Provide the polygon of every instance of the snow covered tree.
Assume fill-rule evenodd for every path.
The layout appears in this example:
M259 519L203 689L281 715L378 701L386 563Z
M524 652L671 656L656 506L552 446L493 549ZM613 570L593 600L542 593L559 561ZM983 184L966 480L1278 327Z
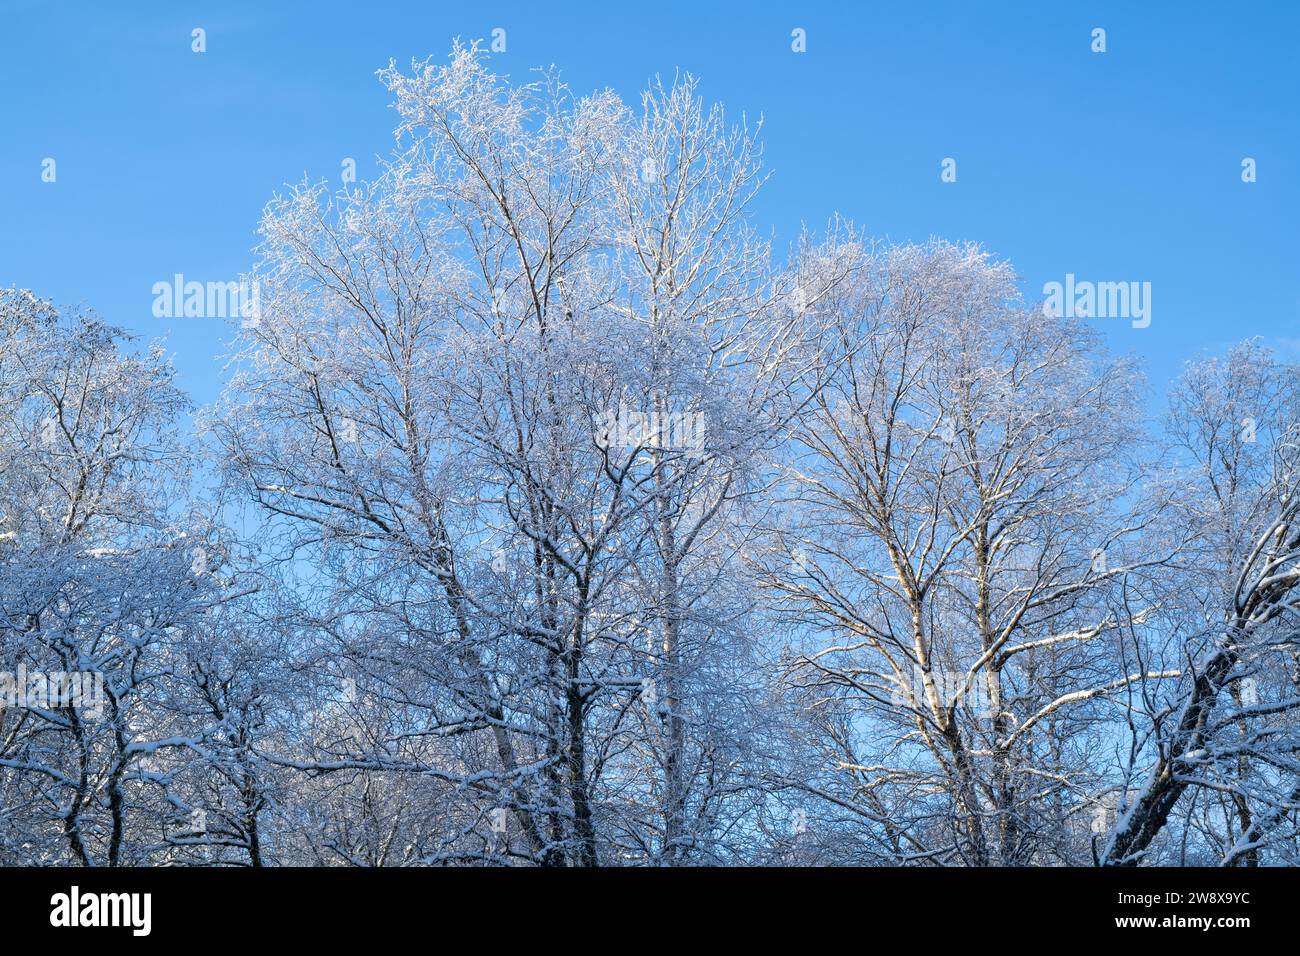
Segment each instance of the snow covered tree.
M1170 461L1179 465L1173 535L1187 542L1177 569L1158 580L1156 601L1162 612L1133 638L1132 654L1178 675L1177 681L1161 680L1132 698L1131 744L1116 821L1097 851L1103 865L1133 865L1145 861L1256 866L1275 842L1284 862L1294 862L1298 789L1296 761L1300 623L1300 368L1281 362L1259 343L1247 342L1221 358L1191 364L1173 392L1166 430ZM1167 828L1180 832L1181 856L1158 845Z
M175 504L189 463L177 437L174 420L186 405L160 347L133 352L120 332L85 314L64 315L24 290L0 291L0 660L11 685L0 713L0 786L4 809L0 851L9 862L105 864L148 863L150 842L159 842L170 813L167 778L153 769L163 752L195 747L195 739L179 735L164 703L171 691L172 664L200 628L204 610L222 600L210 583L218 552L208 563L202 544L185 535Z
M561 863L709 860L727 800L745 809L738 759L747 696L733 678L754 607L741 559L766 458L778 447L809 360L804 307L793 308L746 216L761 177L753 136L700 104L691 78L649 88L637 117L610 93L575 98L554 75L517 87L490 73L478 48L456 48L448 64L381 71L398 109L400 150L377 182L332 196L306 182L270 205L263 226L260 320L244 334L242 369L210 426L221 444L230 488L246 488L283 531L286 550L309 549L329 592L316 612L324 659L342 660L392 708L359 747L341 744L284 761L315 773L367 769L432 778L454 789L467 824L450 828L430 860L475 856Z
M336 191L306 179L267 204L253 274L259 308L240 316L227 389L187 434L185 400L163 348L19 290L0 290L0 864L224 866L1157 865L1252 866L1299 862L1300 372L1255 342L1186 369L1164 422L1147 424L1138 363L1108 354L1096 329L1026 303L1010 266L973 245L877 243L836 218L824 234L803 233L782 263L753 222L764 173L757 126L702 101L694 77L652 82L631 106L608 90L576 96L551 69L522 84L495 74L480 47L455 45L448 60L379 70L397 113L396 149L375 180Z
M1142 676L1116 671L1113 637L1127 619L1113 607L1117 581L1163 561L1133 545L1146 519L1123 506L1136 475L1137 379L1130 363L1105 358L1094 333L1076 321L1056 319L1018 303L1009 268L973 248L936 243L864 252L842 294L825 303L836 330L824 363L835 370L798 424L789 472L790 517L766 566L775 610L798 631L788 661L788 675L824 745L824 772L795 785L857 815L881 861L1015 865L1072 860L1068 822L1097 778L1096 762L1104 741L1103 703Z

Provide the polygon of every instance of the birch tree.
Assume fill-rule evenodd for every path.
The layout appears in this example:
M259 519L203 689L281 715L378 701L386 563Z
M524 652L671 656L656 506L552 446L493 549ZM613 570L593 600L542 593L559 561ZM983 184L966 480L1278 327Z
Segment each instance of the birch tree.
M1192 862L1256 866L1276 840L1284 848L1295 832L1296 786L1297 630L1300 588L1300 373L1255 342L1232 349L1226 357L1191 364L1172 394L1167 425L1170 458L1181 466L1177 518L1190 542L1178 573L1162 579L1168 613L1154 633L1135 634L1134 654L1160 658L1180 675L1176 683L1147 687L1132 701L1131 742L1117 820L1097 851L1102 865L1133 865L1150 859L1189 862L1159 844L1173 816L1197 856Z
M70 674L83 680L80 693L33 700L30 686L17 688L15 707L0 708L0 782L6 831L17 832L5 849L24 862L112 865L148 862L150 842L160 842L169 812L167 781L149 766L160 753L198 746L197 737L179 735L162 702L169 692L170 660L182 654L205 609L222 600L208 573L218 562L195 569L201 545L183 529L187 515L176 509L189 461L176 436L175 417L186 405L160 347L132 350L123 333L86 314L64 314L24 290L6 290L0 294L0 503L0 656L11 680L21 670L52 685Z
M789 678L823 737L827 772L803 788L859 815L882 852L894 861L1009 865L1069 857L1058 836L1096 778L1098 703L1142 676L1115 672L1111 640L1122 620L1109 603L1114 582L1160 560L1133 554L1131 542L1144 520L1120 507L1136 465L1129 457L1137 433L1133 368L1103 355L1094 333L1077 323L1052 318L1018 304L1009 269L973 248L939 244L884 249L863 257L854 280L833 302L835 373L798 426L789 482L793 517L767 575L776 610L803 634L789 661Z
M381 71L397 107L399 151L375 184L333 195L306 183L268 206L259 278L264 305L258 326L245 331L241 371L212 425L227 464L227 480L283 523L285 554L308 550L330 584L313 624L331 648L389 695L395 727L376 727L369 747L276 758L314 774L361 770L416 774L445 784L460 795L466 825L448 834L447 854L462 859L467 838L481 857L547 864L634 860L670 863L707 854L723 803L740 789L735 742L745 698L728 680L754 603L738 588L747 499L761 483L761 461L776 448L807 358L804 310L792 309L746 216L761 177L754 137L699 102L692 79L650 87L637 118L609 92L577 98L552 74L518 87L491 73L477 48L456 48L447 64Z

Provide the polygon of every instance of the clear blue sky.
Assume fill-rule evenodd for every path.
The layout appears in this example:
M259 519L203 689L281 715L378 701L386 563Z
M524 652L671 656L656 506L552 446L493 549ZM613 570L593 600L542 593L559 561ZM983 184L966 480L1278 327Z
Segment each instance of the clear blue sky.
M0 285L24 285L61 303L90 305L110 321L147 336L167 335L185 386L200 403L213 399L221 381L215 357L232 331L218 319L155 319L151 286L179 272L199 281L228 281L249 268L259 211L275 189L306 174L337 181L342 157L356 157L362 179L391 147L392 110L373 72L390 59L446 55L454 36L473 40L505 27L508 50L494 59L500 71L524 79L532 66L555 63L579 92L610 85L631 101L649 76L685 68L702 77L704 96L766 120L766 160L775 173L756 211L784 248L803 221L818 228L836 211L889 239L975 239L1016 265L1030 294L1071 271L1081 279L1152 282L1152 325L1136 331L1123 319L1098 319L1115 349L1143 355L1157 396L1186 359L1257 333L1300 356L1300 58L1300 3L1080 3L560 3L169 2L123 4L0 0ZM1257 159L1258 183L1241 183L1241 160ZM958 161L958 182L939 181L944 156ZM1107 53L1090 52L1092 28L1107 29ZM194 27L207 29L207 53L190 52ZM57 159L57 183L40 181L44 157ZM807 53L792 53L790 31L807 30Z

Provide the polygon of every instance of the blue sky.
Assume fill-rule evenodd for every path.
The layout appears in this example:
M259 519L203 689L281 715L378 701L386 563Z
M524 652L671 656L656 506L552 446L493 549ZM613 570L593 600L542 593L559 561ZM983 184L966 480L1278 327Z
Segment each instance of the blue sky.
M221 384L218 357L232 332L220 319L156 319L151 287L178 272L198 281L228 281L249 269L259 211L275 190L305 174L337 182L343 157L355 157L362 179L391 148L394 115L373 72L390 59L446 55L453 37L480 38L504 27L508 50L494 58L499 70L522 80L531 67L554 63L579 92L609 85L632 101L648 77L684 69L701 76L704 96L765 121L766 162L774 172L755 213L784 249L803 223L819 228L837 211L879 237L975 240L1014 263L1031 295L1071 272L1082 280L1151 282L1152 323L1139 330L1123 319L1096 319L1115 349L1145 358L1155 402L1183 361L1261 334L1300 359L1300 80L1293 43L1300 30L1300 4L866 3L355 3L66 3L0 0L0 285L26 286L63 304L82 304L143 336L167 335L184 385L199 403L213 400ZM957 159L957 183L939 181L944 157ZM191 52L191 29L207 30L207 53ZM1241 182L1242 158L1257 160L1258 182ZM791 29L806 29L807 53L791 52ZM1091 52L1093 27L1106 29L1107 52ZM57 182L40 180L45 157L57 161Z

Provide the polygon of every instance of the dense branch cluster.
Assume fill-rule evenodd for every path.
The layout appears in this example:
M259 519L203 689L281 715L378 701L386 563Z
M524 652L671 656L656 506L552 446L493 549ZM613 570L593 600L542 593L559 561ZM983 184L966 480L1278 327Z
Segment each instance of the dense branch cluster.
M1254 341L1189 367L1155 417L1135 361L1109 356L1094 328L1023 302L1010 267L973 246L876 244L845 223L802 238L778 265L750 210L764 177L755 131L700 103L693 78L649 86L636 110L608 92L577 98L551 73L519 86L491 73L478 49L457 47L447 62L381 70L399 116L396 151L376 181L336 192L306 181L267 205L256 274L260 311L240 328L228 385L193 435L165 352L16 289L0 293L0 665L13 699L0 698L0 864L171 865L1151 865L1300 863L1300 373ZM95 674L99 706L17 687L19 674Z

